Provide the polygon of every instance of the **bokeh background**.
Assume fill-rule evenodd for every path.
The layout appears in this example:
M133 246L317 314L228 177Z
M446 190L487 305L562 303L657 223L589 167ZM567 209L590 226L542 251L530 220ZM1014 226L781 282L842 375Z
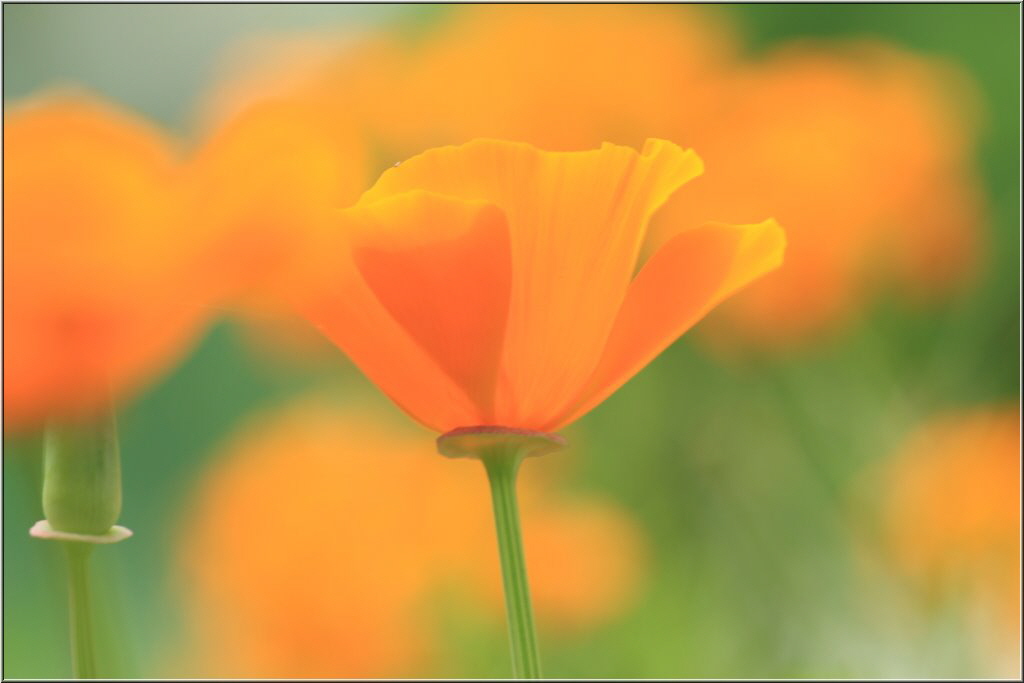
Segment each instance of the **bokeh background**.
M752 65L797 40L881 39L911 55L951 65L971 133L959 161L980 190L971 240L951 252L971 261L970 274L923 297L891 283L858 298L856 310L822 334L777 339L767 332L715 318L678 342L598 408L567 430L572 449L545 462L527 463L526 543L535 581L545 673L557 677L953 677L1019 675L1019 23L1019 5L797 5L703 7L732 35L741 58ZM416 427L328 345L221 315L175 369L126 402L120 414L125 523L136 537L95 554L106 671L119 676L403 675L502 676L508 674L506 639L492 560L475 556L493 552L483 475L432 455L431 434ZM241 39L339 29L349 40L387 30L414 47L471 7L388 5L4 5L4 105L55 84L83 85L185 136L193 134L200 102L223 76L226 55ZM4 430L4 677L69 676L63 569L55 549L25 533L41 515L39 437L28 430ZM683 23L691 8L670 7Z

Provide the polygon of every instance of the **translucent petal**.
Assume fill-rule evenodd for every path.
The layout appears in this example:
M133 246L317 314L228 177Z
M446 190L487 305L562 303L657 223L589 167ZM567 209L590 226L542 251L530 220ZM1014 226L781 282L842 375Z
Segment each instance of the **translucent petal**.
M550 432L588 412L629 379L725 298L756 278L781 265L785 244L785 234L773 219L759 224L740 226L710 224L678 234L655 252L631 284L600 362L573 408L543 427Z

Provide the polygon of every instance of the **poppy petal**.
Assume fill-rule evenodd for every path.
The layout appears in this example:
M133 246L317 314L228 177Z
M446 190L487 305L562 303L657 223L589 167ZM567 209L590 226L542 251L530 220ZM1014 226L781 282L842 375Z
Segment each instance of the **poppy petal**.
M491 418L511 288L511 265L508 228L503 214L495 206L477 201L464 201L415 190L343 211L352 261L341 285L314 316L323 330L379 386L404 409L429 427L444 431L460 426L487 423Z
M738 226L710 224L678 234L654 253L633 281L617 318L602 359L575 407L543 428L553 430L580 417L601 402L698 321L718 303L751 281L781 265L785 244L785 233L773 219L758 224Z

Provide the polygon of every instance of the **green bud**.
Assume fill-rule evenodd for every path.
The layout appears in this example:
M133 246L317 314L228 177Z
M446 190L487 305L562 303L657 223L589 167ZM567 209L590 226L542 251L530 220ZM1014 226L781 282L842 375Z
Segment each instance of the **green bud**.
M44 438L43 510L50 525L55 531L97 535L107 533L118 519L121 509L121 478L119 449L115 419L111 413L92 423L51 424L47 426Z

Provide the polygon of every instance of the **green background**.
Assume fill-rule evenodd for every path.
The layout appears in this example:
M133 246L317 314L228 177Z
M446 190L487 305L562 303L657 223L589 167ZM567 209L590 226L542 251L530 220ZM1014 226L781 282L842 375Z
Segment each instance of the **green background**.
M956 610L936 611L914 629L896 629L886 615L900 605L898 590L866 600L858 589L850 544L847 490L866 464L884 457L912 427L936 411L1011 401L1019 395L1019 5L809 5L723 6L737 21L753 54L794 37L872 36L959 61L980 85L986 114L978 155L991 206L992 247L984 276L964 295L925 312L882 297L862 321L837 340L796 353L722 365L685 337L575 427L589 447L572 484L627 504L649 534L654 550L650 583L637 607L614 623L579 636L544 644L545 673L554 677L689 677L971 676L989 673L967 646ZM179 627L171 573L174 540L181 507L212 448L244 417L315 385L397 413L339 354L335 366L316 371L284 370L252 350L229 323L219 323L177 370L125 408L120 418L124 472L124 523L137 533L130 541L96 553L101 596L109 606L105 628L124 639L110 673L129 676L160 676L151 663ZM171 127L183 130L196 95L210 80L219 54L230 41L250 34L344 23L354 27L397 18L425 22L454 7L350 5L7 5L3 7L5 102L58 82L82 83ZM68 677L63 571L54 548L25 534L40 515L38 439L25 436L5 439L3 494L4 677ZM506 676L505 634L451 622L444 636L458 656L445 675Z

